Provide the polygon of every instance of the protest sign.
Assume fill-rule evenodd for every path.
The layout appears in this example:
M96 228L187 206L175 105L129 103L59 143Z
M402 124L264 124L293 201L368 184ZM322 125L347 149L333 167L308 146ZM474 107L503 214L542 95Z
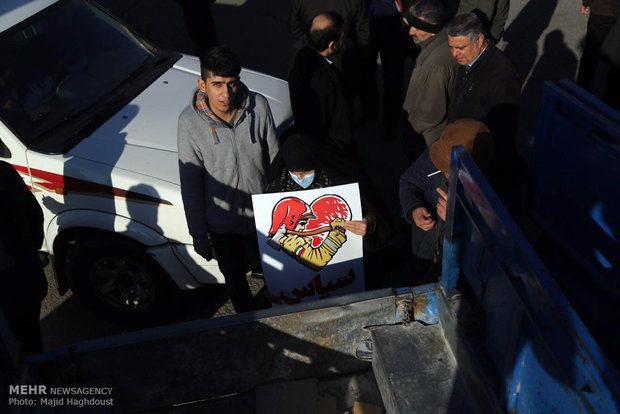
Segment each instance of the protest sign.
M362 237L347 231L341 226L344 221L362 220L362 214L358 183L345 185L300 191L253 195L252 199L259 245L265 280L269 296L274 304L292 304L360 291L364 289Z

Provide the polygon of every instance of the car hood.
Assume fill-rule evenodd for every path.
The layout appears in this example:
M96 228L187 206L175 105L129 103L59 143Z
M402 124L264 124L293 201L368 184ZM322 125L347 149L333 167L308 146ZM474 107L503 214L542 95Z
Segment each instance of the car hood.
M199 74L199 60L191 56L184 56L177 63L98 129L69 152L69 157L77 157L142 174L178 184L179 180L177 161L177 124L178 116L189 103L196 87ZM292 116L287 83L282 80L244 68L240 77L250 90L260 92L268 99L277 128L283 128Z

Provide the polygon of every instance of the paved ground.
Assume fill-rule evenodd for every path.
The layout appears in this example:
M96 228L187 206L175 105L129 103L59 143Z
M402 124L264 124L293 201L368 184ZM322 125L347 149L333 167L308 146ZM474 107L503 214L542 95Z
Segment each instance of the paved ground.
M520 127L520 149L527 156L535 127L543 81L574 77L585 31L586 17L580 14L579 2L564 0L513 0L504 38L500 45L516 63L524 81L522 113ZM219 40L230 46L240 55L244 66L280 77L285 78L298 40L289 35L286 29L287 0L231 0L217 1L213 9ZM105 321L94 315L69 293L61 298L52 287L43 305L41 319L45 348L51 350L76 341L124 332L125 328ZM366 124L356 130L363 165L375 181L391 211L391 216L397 230L395 241L404 253L408 250L407 229L398 221L397 180L407 164L400 142L383 143L380 139L380 127L376 124ZM177 321L230 314L232 310L222 286L212 286L183 295L184 313ZM159 0L145 3L141 0L100 0L108 6L121 6L127 8L139 3L155 15L162 14L178 21L183 17L157 7ZM168 38L181 42L191 41L180 25L162 24L162 29ZM407 284L408 280L402 273L388 275L389 283L395 286ZM256 292L262 287L261 282L252 281ZM48 278L52 279L48 268Z
M53 271L49 265L46 269L49 288L48 294L42 305L41 316L41 325L44 349L49 351L75 342L128 332L132 329L109 321L95 314L76 297L70 291L61 297L58 292L53 281ZM227 296L224 285L216 285L185 292L180 292L178 302L180 308L170 322L180 322L233 314L234 310ZM264 284L262 280L247 278L254 294L260 296Z
M572 79L576 76L579 58L581 57L586 28L587 16L580 13L581 6L579 2L564 0L511 0L511 8L504 36L500 45L517 66L521 75L523 83L520 127L521 143L527 147L528 137L534 136L542 91L543 81L555 81L567 78Z

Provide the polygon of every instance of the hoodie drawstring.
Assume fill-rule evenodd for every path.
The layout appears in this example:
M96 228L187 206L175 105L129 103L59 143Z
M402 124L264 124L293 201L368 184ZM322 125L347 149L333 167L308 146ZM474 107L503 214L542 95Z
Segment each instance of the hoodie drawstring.
M211 131L213 136L214 144L219 144L220 142L220 140L215 127L211 127Z
M246 112L249 119L249 122L247 122L248 129L249 135L251 138L251 143L256 144L257 142L255 134L253 132L254 123L255 119L254 118L254 114L251 112Z

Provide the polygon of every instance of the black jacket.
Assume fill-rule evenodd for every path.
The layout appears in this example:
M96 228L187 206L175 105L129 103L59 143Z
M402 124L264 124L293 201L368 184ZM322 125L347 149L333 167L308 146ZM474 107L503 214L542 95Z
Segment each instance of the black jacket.
M47 291L47 283L42 271L38 253L44 240L43 225L43 214L41 208L22 178L10 164L0 160L0 191L2 195L0 199L0 214L3 219L3 223L0 233L0 288L11 295L26 295L36 301L43 300ZM20 278L13 278L14 274L19 274ZM0 300L5 296L0 295Z
M320 13L330 11L339 13L345 20L345 47L350 47L358 45L367 45L370 40L370 14L368 6L364 0L293 0L290 7L288 24L290 32L294 34L301 34L305 32L313 17Z
M438 261L441 256L440 248L441 244L440 238L444 227L444 222L437 216L436 209L439 198L436 188L447 190L447 181L443 172L428 177L428 174L435 173L437 169L430 159L428 148L422 154L403 174L400 179L399 194L402 215L405 220L412 225L412 250L416 257L425 260ZM419 207L425 207L437 222L432 229L425 231L417 227L412 217L413 210Z
M333 61L336 67L344 76L343 83L349 97L358 94L362 86L363 74L361 69L364 61L364 56L369 52L370 34L370 16L368 0L292 0L289 15L289 30L294 34L305 34L313 18L319 13L331 11L340 14L344 19L344 37L340 52L333 56Z
M289 78L289 90L294 118L298 129L317 137L326 139L327 143L341 149L349 147L352 142L352 116L345 96L339 71L322 56L307 46L298 51Z
M494 158L488 172L489 177L501 175L503 170L514 164L516 153L515 143L521 94L520 89L521 84L517 70L504 54L490 40L486 49L467 73L465 66L461 66L457 75L456 89L448 110L448 123L460 119L474 119L485 123L490 130L494 141Z

